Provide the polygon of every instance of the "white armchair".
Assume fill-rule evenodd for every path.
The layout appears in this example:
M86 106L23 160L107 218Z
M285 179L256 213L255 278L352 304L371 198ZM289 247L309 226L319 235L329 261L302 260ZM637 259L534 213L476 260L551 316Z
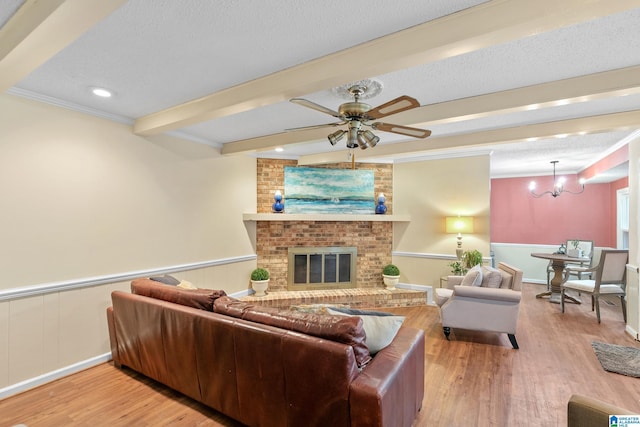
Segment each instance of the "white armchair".
M436 302L439 306L444 333L448 341L451 328L458 328L491 332L506 333L514 349L518 349L518 345L515 337L517 325L523 273L520 269L508 265L504 263L499 263L498 269L502 275L502 280L499 288L492 288L481 286L461 286L463 276L449 276L447 282L447 288L436 288Z

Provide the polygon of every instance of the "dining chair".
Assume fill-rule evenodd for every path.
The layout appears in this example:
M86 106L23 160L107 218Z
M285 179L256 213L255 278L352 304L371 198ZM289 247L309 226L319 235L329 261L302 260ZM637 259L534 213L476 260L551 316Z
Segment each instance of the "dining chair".
M588 240L570 239L566 241L565 247L568 249L574 247L573 242L578 241L577 248L582 250L583 254L583 260L576 259L576 262L572 263L567 263L565 267L565 274L566 272L566 268L570 268L572 275L578 277L578 279L588 279L592 278L592 273L590 270L592 267L594 251L595 253L593 240ZM550 281L554 274L554 271L552 267L552 262L550 261L547 267L547 288L550 289Z
M599 300L601 295L612 296L620 296L624 322L627 320L625 295L626 297L626 265L628 262L628 250L603 250L598 265L594 268L586 270L593 274L594 279L578 279L571 280L567 279L561 286L561 310L564 314L565 309L564 296L566 290L572 290L591 295L592 311L595 309L598 323L601 323ZM572 273L569 268L565 270L565 278L568 278Z

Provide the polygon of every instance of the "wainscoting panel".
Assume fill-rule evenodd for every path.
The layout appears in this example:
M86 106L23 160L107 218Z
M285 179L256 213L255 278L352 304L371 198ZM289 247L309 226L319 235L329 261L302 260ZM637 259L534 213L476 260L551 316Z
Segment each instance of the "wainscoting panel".
M175 266L135 273L124 273L108 276L45 284L30 287L3 290L0 294L0 399L103 362L110 353L110 348L106 318L106 308L111 305L111 293L115 290L130 291L131 278L169 273L203 288L223 289L229 294L244 292L248 289L250 272L256 265L256 255L250 255L232 259L216 260L185 266Z
M453 274L449 264L457 260L455 254L448 254L428 253L414 252L392 251L393 263L398 266L401 272L400 283L430 286L434 288L440 287L442 278ZM483 263L490 266L493 260L489 257L483 257Z
M532 257L530 253L551 253L557 251L559 245L545 245L523 244L501 243L491 243L491 250L494 255L495 264L503 262L523 270L523 280L527 282L546 284L546 271L548 264L548 260Z
M85 313L76 307L71 307L67 310L63 310L61 306L61 301L65 301L72 298L77 299L81 298L82 292L79 290L75 292L59 292L42 295L42 309L44 321L42 325L43 331L42 360L42 367L38 370L38 374L57 369L61 363L61 352L68 350L72 351L74 346L69 347L73 342L82 336L83 339L87 337L78 330L76 325L69 325L69 329L60 324L71 318L76 319L76 323L85 323L88 319ZM74 339L64 339L70 334L76 334ZM68 314L65 316L60 316L63 312ZM82 353L79 353L77 357L81 357ZM93 304L89 301L86 301L87 304ZM27 378L20 378L21 381Z
M516 244L508 243L491 243L491 249L493 257L484 257L484 264L496 267L499 262L504 262L523 270L523 281L533 283L546 284L546 269L548 265L548 261L530 256L533 252L551 253L557 250L558 246L550 245ZM456 260L455 255L445 254L403 252L393 251L393 262L401 269L401 282L419 284L436 287L440 287L440 277L452 274L448 264ZM596 266L603 248L596 247L593 259L593 265Z
M44 311L44 294L15 300L10 302L9 313L9 325L8 338L9 356L8 360L9 366L9 383L19 382L27 378L36 376L42 373L44 368L44 359L46 355L44 351L44 338L45 334L44 327L45 318Z
M454 255L449 257L437 254L413 253L402 252L401 254L393 252L393 263L398 266L401 272L400 282L410 284L430 286L436 288L440 286L440 278L451 274L451 268L447 265L457 259Z
M558 250L559 245L544 245L524 244L502 243L491 243L491 249L494 255L494 260L496 265L501 261L519 268L523 270L523 280L527 282L545 284L546 286L547 280L546 271L548 264L547 260L532 257L530 253L552 253ZM604 248L600 247L594 247L593 266L596 266L599 260L601 252Z
M9 383L9 301L0 301L0 388Z

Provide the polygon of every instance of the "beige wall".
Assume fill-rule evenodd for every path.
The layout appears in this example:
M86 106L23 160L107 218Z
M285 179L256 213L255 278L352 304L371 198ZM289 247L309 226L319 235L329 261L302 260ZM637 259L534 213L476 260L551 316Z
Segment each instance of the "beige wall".
M489 170L489 155L434 160L395 164L394 169L394 214L409 214L412 220L408 223L394 223L394 252L409 253L402 256L394 255L394 261L401 269L401 282L438 286L441 275L450 274L450 269L447 265L455 259L456 240L455 235L445 233L444 217L458 215L475 217L475 234L463 236L463 249L477 249L486 257L490 257L489 248L490 179Z
M255 225L243 223L242 213L256 211L256 160L245 156L221 157L214 148L170 137L144 138L133 135L128 126L5 94L0 96L0 193L2 200L0 236L0 296L21 289L46 288L57 283L120 275L139 271L170 268L179 265L255 256ZM0 298L0 388L109 352L105 312L112 289L129 289L127 281L16 298ZM249 273L256 263L252 260L175 273L201 287L222 288L230 293L248 289Z
M3 94L0 98L0 147L0 178L2 241L11 243L0 246L0 289L91 276L255 253L241 216L242 212L255 212L255 159L239 156L222 158L213 147L166 137L153 140L134 136L128 126Z

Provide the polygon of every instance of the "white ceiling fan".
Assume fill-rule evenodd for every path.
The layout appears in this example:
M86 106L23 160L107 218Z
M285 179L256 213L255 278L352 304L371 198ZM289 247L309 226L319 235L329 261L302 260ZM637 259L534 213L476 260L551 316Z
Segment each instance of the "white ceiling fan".
M359 82L349 86L346 90L355 101L341 104L336 111L313 102L302 98L292 98L290 102L328 114L342 121L338 122L292 129L287 129L290 131L306 129L348 125L348 130L339 130L328 135L329 142L334 145L347 134L347 148L352 149L358 147L362 149L375 146L381 139L370 130L362 128L367 127L377 130L399 134L417 138L426 138L431 135L431 131L417 128L382 122L372 121L403 111L415 108L420 106L417 100L405 95L401 96L374 108L360 100L370 89Z

